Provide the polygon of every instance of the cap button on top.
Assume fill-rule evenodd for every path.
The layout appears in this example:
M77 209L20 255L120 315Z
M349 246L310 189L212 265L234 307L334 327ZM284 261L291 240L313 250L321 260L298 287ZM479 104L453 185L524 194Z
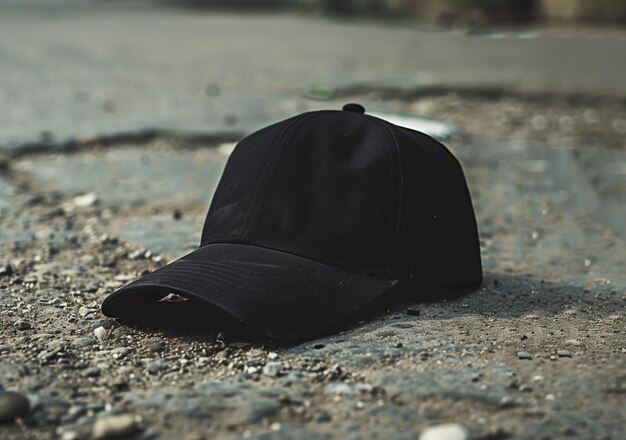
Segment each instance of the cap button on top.
M342 108L343 111L349 111L351 112L364 114L365 113L365 109L362 105L355 103L346 103Z

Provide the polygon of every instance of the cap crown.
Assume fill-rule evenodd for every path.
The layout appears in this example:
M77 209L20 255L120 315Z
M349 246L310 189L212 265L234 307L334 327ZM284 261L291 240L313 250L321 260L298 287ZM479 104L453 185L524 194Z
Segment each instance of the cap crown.
M279 250L364 273L396 279L423 277L444 285L461 287L480 283L482 276L477 229L469 193L460 164L445 147L425 134L399 127L377 118L349 111L317 111L302 114L257 131L239 142L229 159L212 201L203 230L201 246L214 243L244 243Z

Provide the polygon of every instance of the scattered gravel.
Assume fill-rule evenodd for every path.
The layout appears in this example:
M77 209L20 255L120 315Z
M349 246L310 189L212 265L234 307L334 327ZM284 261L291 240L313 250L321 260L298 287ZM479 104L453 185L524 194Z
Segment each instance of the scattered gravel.
M549 437L617 438L624 429L623 354L625 332L624 291L616 273L623 273L623 258L602 258L606 254L622 255L621 238L600 227L593 213L573 216L555 198L561 193L519 193L518 188L535 188L547 179L535 162L531 177L515 170L526 165L523 159L509 160L503 149L474 148L463 152L479 219L486 279L480 290L459 300L432 302L418 295L403 303L383 304L378 313L335 335L289 347L242 334L238 328L221 323L206 329L213 321L202 313L196 323L189 314L167 317L179 325L129 326L102 317L98 307L108 294L134 278L160 267L174 255L164 251L160 260L151 251L157 242L128 242L115 235L130 221L150 220L164 231L190 221L190 230L201 230L207 201L192 203L179 198L150 200L138 205L102 203L72 210L75 193L27 193L23 201L11 205L9 216L0 216L0 241L5 230L28 230L27 240L0 244L10 257L11 275L0 277L0 388L18 390L30 399L30 411L2 427L2 438L91 438L99 421L132 413L125 426L146 427L132 431L142 438L299 438L417 438L422 430L455 420L477 438ZM26 173L13 173L18 189L34 178ZM172 235L172 241L198 245L186 232ZM532 355L533 362L517 361L517 351ZM45 153L16 161L45 161ZM171 219L174 209L184 212L184 220ZM563 348L574 354L564 362L559 354ZM31 330L19 330L15 322L29 322ZM561 151L537 150L541 155L565 154ZM107 154L116 155L127 149L106 148ZM177 154L194 156L198 151L180 149ZM159 144L144 151L173 148ZM420 320L410 314L408 309L420 310ZM523 198L523 207L507 202ZM127 257L139 249L138 259ZM117 435L109 426L106 435ZM56 164L59 153L49 157Z

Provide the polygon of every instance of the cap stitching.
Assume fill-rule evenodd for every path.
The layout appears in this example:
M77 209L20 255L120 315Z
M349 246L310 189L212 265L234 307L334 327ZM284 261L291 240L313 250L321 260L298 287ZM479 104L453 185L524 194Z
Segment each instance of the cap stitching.
M390 166L389 166L391 178L391 197L389 221L390 235L395 236L394 232L398 230L399 220L399 213L394 229L394 223L393 219L394 215L394 207L393 203L395 199L396 186L395 183L395 176L393 164L393 160L391 148L390 148L387 136L383 136L385 140L385 144L389 155L389 160ZM386 131L390 132L397 148L397 141L391 132L386 122L370 115L364 115L367 117L379 126L383 126ZM389 248L387 261L391 261L392 247L390 244ZM387 275L392 275L388 264L386 268Z
M305 113L293 119L283 130L277 143L269 163L264 174L249 215L247 219L244 227L239 237L243 238L247 231L250 222L256 210L256 208L263 192L264 186L271 171L282 145L282 143L290 130L294 127L297 122L303 121L324 112L312 112L308 113Z

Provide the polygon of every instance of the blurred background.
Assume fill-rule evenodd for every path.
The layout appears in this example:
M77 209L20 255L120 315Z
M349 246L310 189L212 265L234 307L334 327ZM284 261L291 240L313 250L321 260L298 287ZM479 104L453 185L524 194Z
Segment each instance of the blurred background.
M236 142L256 129L303 111L323 108L340 109L345 102L362 102L368 112L436 136L453 149L466 168L484 238L512 234L507 252L544 252L533 257L539 268L546 262L545 249L524 246L538 244L552 221L554 231L574 237L582 226L575 222L563 225L541 213L571 210L579 218L581 209L599 218L599 231L610 227L624 234L626 171L626 0L152 0L0 0L0 180L1 244L55 239L59 246L73 231L52 225L49 216L28 211L63 205L62 217L93 215L92 225L139 248L171 258L196 246L206 209L225 162ZM31 217L42 216L39 227L10 211L22 197L38 197L40 202L23 209ZM576 264L588 272L596 258L581 255ZM549 255L567 251L552 242Z

